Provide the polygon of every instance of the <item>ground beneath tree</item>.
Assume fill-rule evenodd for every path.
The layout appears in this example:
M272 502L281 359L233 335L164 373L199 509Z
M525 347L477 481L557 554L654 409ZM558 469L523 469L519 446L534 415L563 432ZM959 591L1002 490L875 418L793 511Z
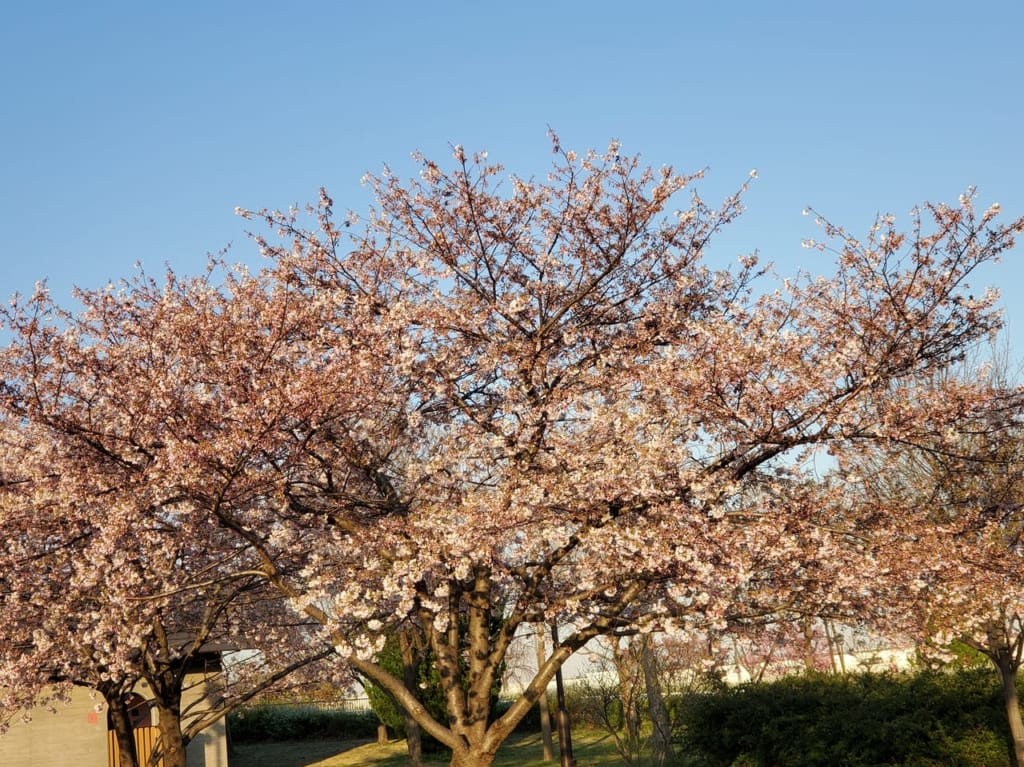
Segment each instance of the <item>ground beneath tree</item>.
M409 763L405 741L392 741L385 745L366 740L313 740L278 742L234 744L230 756L230 767L408 767ZM543 762L540 735L528 735L510 739L502 748L495 762L495 767L550 767L557 762L557 746L555 762ZM609 740L598 733L574 733L575 755L578 761L592 767L621 764ZM448 766L448 756L425 760L432 767Z

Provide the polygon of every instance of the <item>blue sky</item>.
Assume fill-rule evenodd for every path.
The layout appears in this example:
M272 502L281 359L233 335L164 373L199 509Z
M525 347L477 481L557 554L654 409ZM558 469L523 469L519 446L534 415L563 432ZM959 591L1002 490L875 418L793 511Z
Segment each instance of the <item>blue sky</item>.
M1009 215L1024 213L1024 105L1024 3L1002 0L981 4L934 2L555 2L261 2L36 2L7 4L0 17L0 260L0 295L27 291L44 276L60 299L74 283L91 288L132 273L136 260L156 274L168 263L181 272L199 271L208 253L232 244L229 259L259 263L234 207L280 207L315 200L318 186L327 185L339 208L364 209L370 201L358 178L386 162L407 174L412 149L443 159L451 142L485 150L521 176L544 169L550 158L546 126L555 128L568 148L604 147L613 136L655 165L711 169L700 189L710 200L738 187L755 167L760 176L747 198L748 213L713 249L722 258L757 249L783 273L829 270L825 256L799 248L816 231L800 211L808 205L861 235L880 211L905 217L915 202L954 200L969 185L977 185L982 208L997 200ZM1024 355L1024 246L976 281L1001 286L1016 356Z

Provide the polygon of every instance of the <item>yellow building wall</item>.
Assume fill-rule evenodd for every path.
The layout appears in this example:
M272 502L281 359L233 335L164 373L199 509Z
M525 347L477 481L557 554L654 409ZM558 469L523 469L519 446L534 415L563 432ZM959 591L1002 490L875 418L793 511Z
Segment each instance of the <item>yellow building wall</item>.
M29 723L15 718L6 734L0 737L0 765L10 767L107 767L107 721L106 706L101 697L85 689L77 688L72 691L70 704L55 703L56 713L51 713L44 708L33 709Z
M74 688L69 704L55 703L56 714L42 707L31 711L31 721L25 722L16 718L5 735L0 736L0 767L108 767L107 708L101 696L83 688ZM187 749L188 767L228 767L226 724L222 719L199 734ZM207 692L200 675L188 680L193 683L183 696L183 709L203 698ZM150 698L148 687L143 683L136 689L143 697ZM155 710L152 724L157 724Z

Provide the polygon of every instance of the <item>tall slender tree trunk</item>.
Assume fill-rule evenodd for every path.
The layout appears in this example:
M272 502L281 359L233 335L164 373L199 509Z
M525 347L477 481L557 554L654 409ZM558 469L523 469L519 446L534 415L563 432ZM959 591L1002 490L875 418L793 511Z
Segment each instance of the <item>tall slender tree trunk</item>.
M626 730L630 751L635 752L639 749L640 741L640 713L638 704L640 671L633 641L629 640L625 646L620 645L617 641L612 645L613 662L615 667L619 685L619 696L623 710L623 722Z
M651 739L652 747L652 760L654 765L661 767L674 759L671 743L671 727L658 672L658 665L651 636L642 637L640 645L640 663L643 673L653 730Z
M810 617L804 617L801 625L803 637L803 659L806 672L812 672L816 668L814 648L813 623Z
M999 672L1006 714L1013 742L1015 759L1017 767L1024 767L1024 724L1021 717L1016 681L1017 667L1008 655L1002 653L993 659Z
M400 649L403 667L403 682L406 689L415 694L417 689L419 663L416 650L410 637L403 631L399 636ZM422 748L422 735L419 723L402 708L407 747L412 767L422 767L423 763Z
M543 748L543 760L547 762L554 761L554 750L550 711L548 697L546 692L538 699ZM543 624L536 624L536 657L538 669L542 666L546 658L545 632Z
M834 640L834 634L830 629L829 621L825 618L822 618L822 623L829 659L831 671L834 675L839 673L839 669L837 665L837 661L836 646Z
M566 707L561 665L555 671L557 710L557 720L559 743L561 753L560 760L561 767L576 767L576 761L573 755L571 732L571 722L569 713ZM552 621L551 626L552 645L556 652L560 645L558 635L557 622Z

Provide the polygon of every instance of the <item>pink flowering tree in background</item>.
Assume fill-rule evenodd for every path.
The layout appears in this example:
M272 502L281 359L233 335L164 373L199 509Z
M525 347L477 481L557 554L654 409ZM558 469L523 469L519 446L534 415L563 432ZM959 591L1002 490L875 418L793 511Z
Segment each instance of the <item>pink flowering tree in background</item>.
M877 526L888 522L895 509L869 504L867 512L851 502L859 487L859 477L836 471L837 445L829 445L829 461L818 459L813 466L826 468L823 476L787 481L776 480L771 487L753 484L738 512L729 512L738 522L757 520L757 526L744 528L756 539L742 541L741 550L746 556L738 565L748 574L742 597L728 611L725 623L711 628L710 636L738 668L756 682L796 670L839 673L847 672L847 652L863 648L867 635L873 637L872 644L893 642L892 637L906 636L899 621L893 622L888 606L891 596L886 581L877 577L881 567L875 546L880 537ZM845 442L842 448L857 456L872 448L882 459L894 452L897 439L912 444L925 438L925 431L907 432L891 440L879 441L870 435ZM969 402L966 391L954 396L965 414L989 406L985 396ZM886 402L895 403L902 397L886 395Z
M807 503L799 468L822 447L859 443L914 443L942 431L980 401L978 390L924 386L999 325L990 294L971 298L965 281L1011 245L1024 220L998 225L995 209L977 213L969 196L958 207L924 207L906 234L882 218L862 242L824 222L824 239L836 258L829 276L776 281L749 255L732 268L707 262L710 239L742 211L739 194L712 208L692 190L701 177L647 169L613 145L605 154L565 152L555 140L555 163L544 181L509 176L500 166L456 148L451 170L420 157L421 179L403 183L388 172L367 179L376 203L367 214L336 217L324 193L307 227L300 212L244 214L268 222L272 234L255 237L270 263L257 274L215 268L199 279L138 280L84 297L82 313L60 314L39 295L9 324L15 337L4 373L15 401L38 392L45 404L16 411L11 425L42 423L67 437L67 470L108 453L138 480L109 493L120 498L100 527L136 530L140 504L156 519L173 514L193 541L213 546L217 571L194 570L162 592L256 575L320 628L340 658L391 694L423 730L450 748L457 767L485 767L567 658L596 636L699 626L722 627L755 601L766 610L790 603L843 603L864 590L859 548ZM490 712L490 692L520 626L555 621L566 628L520 696L496 719ZM434 720L407 684L372 661L384 638L399 631L430 647L445 695L447 720Z
M728 646L731 651L731 657L738 669L745 673L750 681L757 683L778 674L790 672L794 669L813 672L824 672L833 669L831 649L819 622L806 616L789 620L779 620L747 627L730 629Z
M959 385L976 389L976 380L991 388L984 412L965 412L956 425L916 450L863 451L842 457L842 465L857 477L857 492L849 494L849 516L868 532L879 573L873 584L885 609L875 609L873 618L913 636L928 659L949 660L951 642L960 642L988 659L998 673L1017 764L1024 764L1024 727L1018 702L1017 677L1024 658L1024 590L1024 438L1024 390L1011 379L1006 353L997 352L990 361L955 371L946 388Z

